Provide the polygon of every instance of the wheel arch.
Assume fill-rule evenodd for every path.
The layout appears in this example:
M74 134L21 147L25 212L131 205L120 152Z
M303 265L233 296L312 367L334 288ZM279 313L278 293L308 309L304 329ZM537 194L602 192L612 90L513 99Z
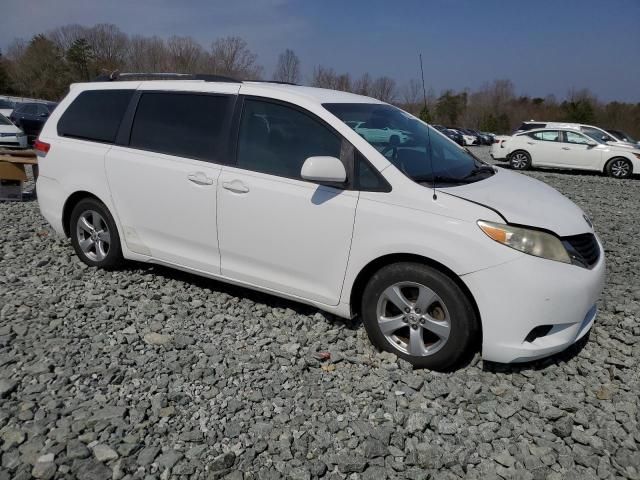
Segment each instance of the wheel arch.
M82 200L86 198L92 198L102 203L107 209L105 202L97 196L87 191L76 191L69 196L65 202L63 209L62 218L62 225L66 236L70 238L70 222L71 214L75 206ZM110 214L113 216L113 213Z
M360 305L363 293L368 282L373 275L382 268L393 263L406 262L418 263L436 269L451 279L463 292L471 304L477 319L480 336L482 335L482 318L477 304L471 292L467 286L456 273L443 264L437 261L427 257L415 254L399 253L394 253L381 256L373 260L363 267L357 275L352 285L349 302L351 313L355 315L360 313Z

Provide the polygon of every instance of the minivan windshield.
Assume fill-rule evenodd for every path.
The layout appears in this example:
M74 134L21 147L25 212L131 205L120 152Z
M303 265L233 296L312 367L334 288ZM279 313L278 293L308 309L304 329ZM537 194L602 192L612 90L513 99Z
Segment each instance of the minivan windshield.
M495 173L493 167L481 161L439 132L401 109L385 104L350 103L328 103L323 106L356 132L406 175L418 183L435 184L446 187L470 183L487 178Z

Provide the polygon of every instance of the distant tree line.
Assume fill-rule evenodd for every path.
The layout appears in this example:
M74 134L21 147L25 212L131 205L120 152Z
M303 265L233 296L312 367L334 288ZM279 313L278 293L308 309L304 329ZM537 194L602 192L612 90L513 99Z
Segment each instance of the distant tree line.
M302 78L300 59L293 50L287 49L279 55L273 74L268 76L245 40L234 35L213 40L210 45L203 45L189 36L172 36L168 38L127 35L113 24L100 24L90 27L72 23L35 36L29 41L15 40L0 57L0 93L54 100L58 100L66 94L70 83L88 81L102 73L115 71L203 73L223 75L241 79L266 79L336 89L369 96L397 105L427 121L448 126L461 126L499 133L507 133L523 121L529 119L588 123L625 130L636 137L640 136L640 103L601 102L588 90L570 90L564 100L558 100L552 95L545 97L518 96L511 80L496 80L476 90L455 91L448 89L438 95L430 88L425 100L421 84L415 79L402 86L388 76L375 77L367 72L357 77L347 72L337 72L331 67L316 64L309 78Z

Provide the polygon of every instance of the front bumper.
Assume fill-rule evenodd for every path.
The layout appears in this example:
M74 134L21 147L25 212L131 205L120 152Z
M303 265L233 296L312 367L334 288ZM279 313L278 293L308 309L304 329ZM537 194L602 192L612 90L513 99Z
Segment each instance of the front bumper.
M4 148L8 148L25 149L28 147L27 136L22 134L21 136L0 136L0 147Z
M598 263L589 269L526 255L507 263L465 275L461 277L473 295L479 309L483 330L482 359L504 363L530 361L562 351L584 336L592 326L597 313L596 302L603 288L605 276L605 261L602 246L599 242L601 253ZM543 336L530 335L536 327L541 327Z

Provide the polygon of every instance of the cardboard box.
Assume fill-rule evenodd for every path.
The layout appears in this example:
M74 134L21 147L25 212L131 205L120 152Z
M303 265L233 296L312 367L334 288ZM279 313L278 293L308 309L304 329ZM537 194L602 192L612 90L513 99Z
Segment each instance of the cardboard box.
M12 162L0 161L0 180L17 180L22 182L27 180L27 176L25 171L24 164L14 163Z
M23 201L23 182L20 180L12 180L0 179L0 201Z

